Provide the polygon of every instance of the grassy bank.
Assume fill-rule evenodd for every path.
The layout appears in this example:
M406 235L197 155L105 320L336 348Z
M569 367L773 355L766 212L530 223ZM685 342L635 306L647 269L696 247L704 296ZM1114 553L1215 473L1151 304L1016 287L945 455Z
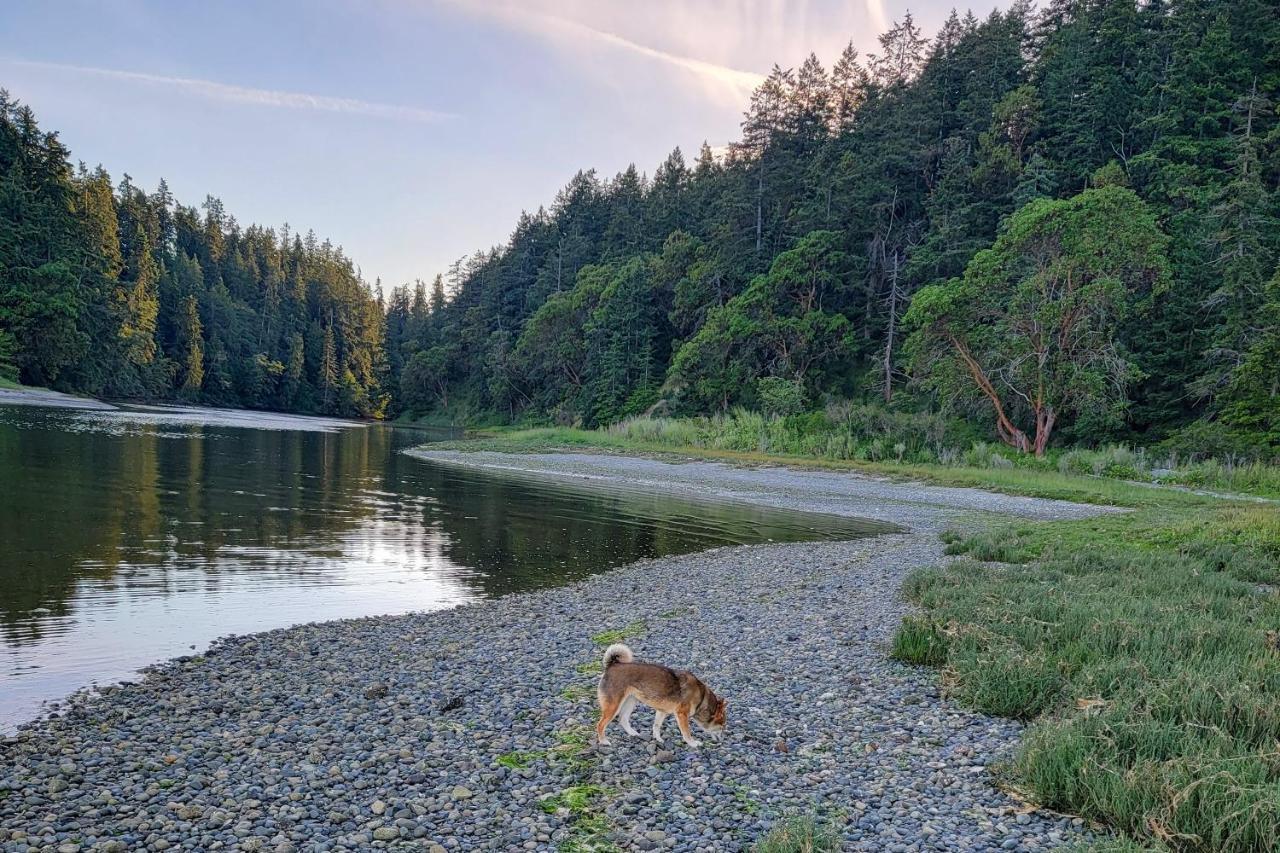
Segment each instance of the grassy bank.
M611 431L591 431L566 428L540 428L514 431L477 431L464 441L433 443L431 448L521 453L580 451L641 454L670 460L703 459L743 465L783 464L797 467L848 472L905 480L918 480L945 486L985 488L1009 494L1119 506L1138 506L1157 497L1160 501L1179 505L1200 503L1197 495L1104 477L1085 476L1048 467L979 467L961 464L951 466L893 461L880 462L728 449L641 439Z
M1010 770L1012 782L1038 803L1116 826L1146 843L1193 851L1263 851L1280 843L1280 514L1273 505L1207 504L1188 506L1153 505L1130 515L1043 525L1014 525L990 532L955 537L948 550L968 557L947 567L920 572L908 582L906 593L923 607L925 614L902 625L893 652L904 661L942 667L944 682L962 701L986 712L1034 721Z
M1071 464L987 467L814 457L708 447L630 431L592 432L548 429L492 435L467 446L516 452L574 448L760 463L794 463L1022 494L1130 506L1135 512L1066 523L1013 523L989 531L953 533L948 548L960 561L913 575L905 590L923 613L902 625L892 653L904 661L940 668L945 688L962 702L989 713L1027 720L1032 723L1004 781L1033 802L1117 827L1148 848L1199 851L1273 851L1280 842L1280 507L1273 503L1233 501L1076 472Z
M580 447L649 453L667 452L749 462L780 459L795 464L925 479L951 485L991 485L1029 495L1052 497L1054 491L1086 479L1167 486L1280 498L1280 459L1226 455L1218 457L1176 449L1147 449L1115 444L1094 449L1053 450L1041 459L977 438L969 425L935 415L891 412L876 407L840 405L817 412L775 418L743 410L702 418L633 418L596 431L549 427L532 429L492 428L477 433L495 448L514 451Z

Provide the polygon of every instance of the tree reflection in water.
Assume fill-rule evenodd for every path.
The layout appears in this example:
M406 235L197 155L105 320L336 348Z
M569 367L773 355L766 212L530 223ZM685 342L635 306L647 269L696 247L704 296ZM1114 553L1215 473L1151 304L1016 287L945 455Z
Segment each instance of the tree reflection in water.
M91 681L123 678L139 666L201 646L218 636L315 620L428 609L565 582L639 559L738 543L851 537L882 532L885 525L487 472L422 462L397 451L430 438L420 430L263 416L264 428L245 428L245 413L89 412L0 406L0 670L8 683L0 701L0 728L34 714L39 700L59 696Z

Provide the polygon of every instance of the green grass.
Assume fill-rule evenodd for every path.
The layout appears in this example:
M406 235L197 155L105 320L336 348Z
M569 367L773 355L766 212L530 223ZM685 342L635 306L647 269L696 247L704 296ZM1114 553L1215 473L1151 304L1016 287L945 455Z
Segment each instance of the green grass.
M602 804L609 796L609 791L598 784L584 783L565 788L556 794L541 801L540 806L545 813L552 814L562 811L567 812L572 829L572 835L560 844L559 849L563 853L586 853L590 851L613 851L618 849L608 837L613 828L601 810Z
M760 813L761 809L760 804L747 787L741 783L729 781L725 783L732 794L740 809L745 813L749 815L756 815Z
M602 786L591 784L580 784L564 789L557 794L542 801L540 806L544 812L553 813L562 808L568 810L572 815L585 812L592 808L597 802L606 798L608 792Z
M498 756L495 762L501 766L511 769L525 769L537 761L545 757L545 753L534 751L513 751Z
M767 835L753 846L753 853L833 853L840 850L840 839L838 833L829 825L816 816L806 815L784 819L776 824Z
M547 750L545 754L548 759L572 772L584 773L592 769L593 765L590 749L590 739L594 731L592 726L584 724L560 730L555 733L556 745Z
M566 700L575 703L594 699L596 694L595 686L587 684L571 684L562 689L560 696Z
M945 568L919 571L908 580L905 593L924 608L924 615L906 620L894 640L893 655L905 661L943 667L947 686L964 703L985 712L1033 721L1010 768L1016 783L1043 805L1116 826L1141 843L1188 851L1272 851L1280 837L1280 596L1280 509L1267 505L1202 500L1195 506L1156 505L1131 514L1048 524L1017 524L952 540L948 550L968 557Z
M591 641L596 644L605 646L643 635L647 630L647 625L643 620L639 620L617 629L610 629L592 636ZM595 671L599 671L598 665Z
M26 386L25 386L16 381L0 376L0 389L15 390L33 390Z
M928 617L908 616L894 637L891 656L904 662L920 665L939 666L945 662L948 646L945 629L934 620Z

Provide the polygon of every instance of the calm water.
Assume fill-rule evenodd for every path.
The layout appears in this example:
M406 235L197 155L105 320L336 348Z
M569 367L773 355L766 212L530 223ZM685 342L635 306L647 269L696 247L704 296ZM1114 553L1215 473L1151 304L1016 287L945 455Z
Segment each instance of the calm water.
M432 438L421 430L213 410L80 411L0 406L0 730L39 714L42 704L83 686L128 678L140 666L203 647L215 637L317 620L431 609L564 582L635 560L734 543L854 537L883 531L882 525L726 503L697 502L648 493L477 472L424 462L397 451Z

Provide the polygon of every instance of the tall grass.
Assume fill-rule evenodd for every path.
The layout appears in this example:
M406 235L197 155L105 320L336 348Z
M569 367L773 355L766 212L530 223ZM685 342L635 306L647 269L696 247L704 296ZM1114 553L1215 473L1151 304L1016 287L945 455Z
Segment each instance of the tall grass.
M981 711L1035 721L1025 737L1013 768L1044 805L1115 825L1142 840L1185 851L1265 851L1280 847L1280 573L1280 512L1268 506L1205 504L1198 509L1146 511L1130 517L1009 528L1001 534L960 538L949 549L1002 563L963 561L913 575L906 590L926 614L904 622L894 643L894 655L906 661L947 667L957 697Z
M823 411L775 417L740 408L709 417L679 419L642 417L624 420L607 428L609 434L634 441L709 449L857 461L935 462L946 448L970 446L977 436L971 426L962 421L927 413L892 412L877 406L838 403L827 406Z
M1196 458L1180 461L1177 454L1154 454L1143 448L1132 448L1126 445L1108 445L1094 450L1074 449L1062 453L1057 460L1058 468L1064 472L1185 486L1193 488L1248 493L1280 495L1280 466L1277 459L1265 460L1256 457L1246 458L1228 454L1220 458Z
M838 461L973 468L987 470L1016 469L1179 486L1205 490L1280 496L1280 460L1245 459L1237 457L1180 460L1176 454L1158 454L1123 444L1053 452L1040 459L982 439L969 423L932 414L892 412L876 406L839 403L818 412L776 417L741 409L709 417L688 418L638 417L615 423L598 433L607 441L672 448L726 451Z

